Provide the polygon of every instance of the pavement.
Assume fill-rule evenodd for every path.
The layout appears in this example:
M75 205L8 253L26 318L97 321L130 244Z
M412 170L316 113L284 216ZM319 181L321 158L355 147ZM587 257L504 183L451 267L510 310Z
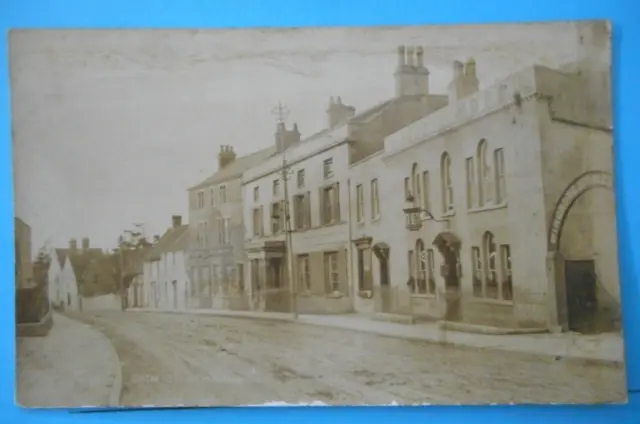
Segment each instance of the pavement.
M123 386L121 404L125 407L227 406L275 404L380 405L394 404L500 404L597 403L625 402L627 396L625 370L620 367L604 366L531 354L483 349L471 349L394 337L382 337L371 332L274 320L243 319L205 314L139 313L116 311L80 313L73 317L99 329L111 340L121 361Z
M83 323L75 321L57 313L53 313L53 327L46 337L17 338L16 402L21 406L31 408L48 408L108 407L119 405L122 382L120 362L110 341L100 332Z
M443 328L436 323L402 324L375 320L367 314L346 314L342 315L299 315L296 321L305 324L372 333L383 336L395 337L410 340L429 342L460 347L489 349L548 356L558 359L567 359L620 367L624 367L624 342L621 334L609 333L594 335L583 335L575 333L511 334L505 335L467 333ZM292 314L272 312L232 311L201 309L178 310L166 309L130 308L130 312L156 312L257 319L276 321L293 321Z

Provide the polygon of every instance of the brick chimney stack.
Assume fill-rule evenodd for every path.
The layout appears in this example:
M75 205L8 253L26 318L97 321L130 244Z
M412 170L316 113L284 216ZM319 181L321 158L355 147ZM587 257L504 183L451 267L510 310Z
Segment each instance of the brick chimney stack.
M73 238L69 240L69 249L71 253L76 253L77 249L77 240L74 238Z
M297 123L294 123L292 129L288 130L284 122L278 122L276 127L276 131L274 135L275 142L276 148L278 152L282 152L288 148L292 145L300 142L301 136Z
M397 47L397 56L398 60L396 70L394 74L397 97L406 96L424 96L429 95L429 72L424 61L424 50L422 46L404 46L402 45Z
M454 61L453 68L453 78L449 86L449 103L453 103L457 100L462 99L475 93L479 90L479 81L476 74L476 63L474 59L470 57L465 64L459 61Z
M88 237L84 237L82 240L82 250L85 252L89 250L90 246L90 240Z
M355 115L355 107L349 105L343 104L341 97L338 96L335 100L331 96L329 106L326 111L327 115L328 127L330 128L334 128L346 122Z
M219 165L219 169L222 169L230 164L235 160L237 156L233 149L233 147L229 145L222 145L218 157Z
M182 217L179 215L173 215L172 218L172 228L175 228L173 229L180 227L182 224Z

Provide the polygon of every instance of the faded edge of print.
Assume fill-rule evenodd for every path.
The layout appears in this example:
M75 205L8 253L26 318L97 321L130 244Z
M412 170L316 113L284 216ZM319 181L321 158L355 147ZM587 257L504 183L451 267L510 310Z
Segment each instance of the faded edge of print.
M538 403L609 403L626 401L615 212L610 71L610 26L604 20L511 25L239 30L22 30L9 33L16 207L17 402L25 407L196 406L287 404L340 405Z

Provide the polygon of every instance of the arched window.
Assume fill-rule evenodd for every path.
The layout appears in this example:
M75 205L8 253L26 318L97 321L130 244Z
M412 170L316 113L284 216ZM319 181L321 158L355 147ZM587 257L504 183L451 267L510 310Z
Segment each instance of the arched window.
M454 211L453 200L453 190L451 176L451 160L449 155L445 152L442 156L441 163L442 204L442 212L445 213Z
M425 294L427 291L427 255L425 249L424 243L420 238L416 242L416 246L417 272L417 292L420 294Z
M414 206L422 205L422 192L420 179L419 177L418 164L414 163L412 167L411 176L411 188L414 200L413 201Z
M493 234L487 230L483 237L483 254L485 274L484 276L485 288L485 295L489 298L498 298L498 288L497 265L497 253L495 240Z
M478 183L478 192L479 206L482 206L491 201L492 195L492 180L491 169L487 158L488 144L486 140L482 139L479 143L477 149L477 161Z

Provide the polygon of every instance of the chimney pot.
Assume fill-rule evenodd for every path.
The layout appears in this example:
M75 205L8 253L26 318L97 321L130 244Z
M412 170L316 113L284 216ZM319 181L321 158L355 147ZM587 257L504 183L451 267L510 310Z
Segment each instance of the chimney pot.
M412 66L414 66L414 47L410 46L406 48L407 65Z
M422 46L418 46L415 51L416 57L416 65L421 68L424 67L424 51Z
M173 229L180 227L182 224L182 217L179 215L173 215L172 218L172 228L175 228Z
M462 62L458 61L454 61L453 63L453 67L454 79L456 80L462 76L464 71L464 66Z
M405 46L401 45L397 47L398 63L398 67L402 67L402 66L406 65L405 48Z
M221 150L218 156L219 165L219 169L223 168L234 161L236 158L236 154L230 145L222 145Z
M476 75L476 64L475 59L472 58L468 59L468 60L465 65L464 72L465 76L475 77Z

